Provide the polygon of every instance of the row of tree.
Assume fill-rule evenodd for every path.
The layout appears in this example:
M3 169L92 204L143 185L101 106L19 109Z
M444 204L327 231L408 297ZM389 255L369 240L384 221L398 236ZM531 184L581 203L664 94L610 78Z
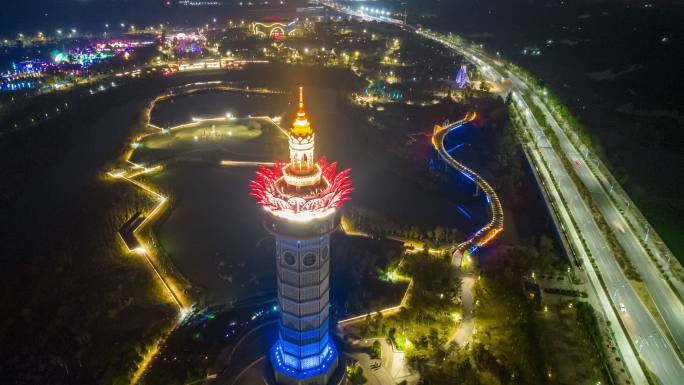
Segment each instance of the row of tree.
M458 228L452 227L437 226L433 228L422 228L416 225L402 224L383 215L376 211L363 207L350 205L345 212L345 220L352 229L367 233L374 237L384 237L391 236L423 242L430 247L436 247L441 245L454 243L462 241L462 234Z

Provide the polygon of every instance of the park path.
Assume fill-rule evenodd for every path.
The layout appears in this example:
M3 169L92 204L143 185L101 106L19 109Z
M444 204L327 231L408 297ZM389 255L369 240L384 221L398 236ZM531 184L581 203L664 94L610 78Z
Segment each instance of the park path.
M461 291L462 305L462 319L451 339L447 342L447 346L453 341L455 341L459 347L463 347L468 343L474 332L475 320L473 309L473 296L472 289L475 280L472 276L463 274L462 277Z

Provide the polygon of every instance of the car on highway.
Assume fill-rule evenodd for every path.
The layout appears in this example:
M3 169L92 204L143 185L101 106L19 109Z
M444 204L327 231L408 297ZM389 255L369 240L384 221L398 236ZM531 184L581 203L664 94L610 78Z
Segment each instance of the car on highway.
M625 230L623 226L618 222L617 221L613 221L613 225L623 234L625 234Z
M582 163L580 159L576 159L575 162L575 163L577 166L581 166Z
M627 313L627 310L624 304L625 303L620 302L619 304L620 310L623 313Z

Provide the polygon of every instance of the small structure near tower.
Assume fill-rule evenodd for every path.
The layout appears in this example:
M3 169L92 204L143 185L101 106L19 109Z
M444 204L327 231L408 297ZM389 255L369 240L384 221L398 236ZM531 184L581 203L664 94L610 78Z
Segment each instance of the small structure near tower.
M455 85L457 89L465 89L470 83L470 81L467 74L467 66L462 64L458 71L455 78Z

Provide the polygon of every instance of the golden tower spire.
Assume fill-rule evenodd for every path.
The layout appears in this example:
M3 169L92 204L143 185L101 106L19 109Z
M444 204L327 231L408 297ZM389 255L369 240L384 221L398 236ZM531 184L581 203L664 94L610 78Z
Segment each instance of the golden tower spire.
M301 85L299 88L299 109L302 113L303 111L303 88Z
M314 132L306 116L306 113L304 109L303 96L303 87L299 86L299 109L297 113L297 116L292 126L290 131L290 135L296 137L300 138L304 138L312 136Z

